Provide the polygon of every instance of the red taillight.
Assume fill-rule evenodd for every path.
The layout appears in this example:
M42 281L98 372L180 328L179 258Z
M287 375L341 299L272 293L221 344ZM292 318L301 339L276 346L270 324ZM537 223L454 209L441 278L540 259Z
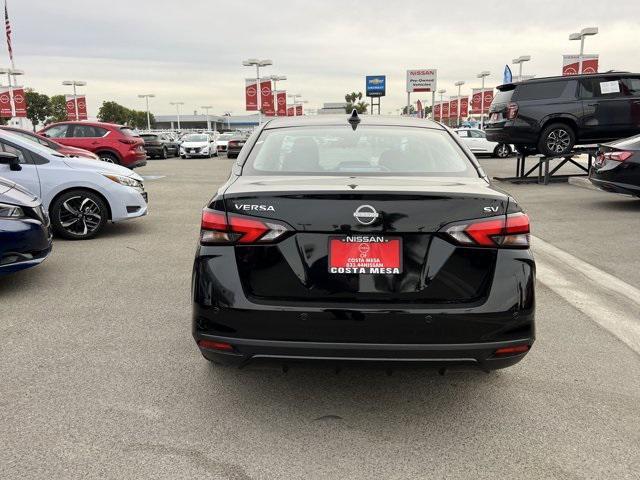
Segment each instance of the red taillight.
M280 223L238 215L228 215L228 222L227 217L224 213L208 209L204 209L202 213L201 228L201 244L224 244L235 243L246 244L259 242L264 243L278 239L290 229Z
M506 108L506 117L511 120L516 118L518 114L518 107L517 103L513 102L509 102Z
M135 145L139 142L138 141L134 139L124 138L120 138L122 139L117 139L122 143L130 145Z
M210 340L198 340L197 343L200 348L215 350L224 351L233 351L234 349L232 345L225 342L221 342Z
M530 348L530 346L526 344L522 345L518 345L507 347L503 347L498 349L494 352L494 356L502 356L517 355L522 353L526 353Z
M619 162L624 162L633 155L633 152L627 151L614 151L610 152L607 152L602 155L603 160L611 160Z
M486 247L521 248L529 248L530 242L529 236L530 230L529 217L524 213L520 212L503 216L480 219L454 225L445 229L445 232L459 243L464 245Z

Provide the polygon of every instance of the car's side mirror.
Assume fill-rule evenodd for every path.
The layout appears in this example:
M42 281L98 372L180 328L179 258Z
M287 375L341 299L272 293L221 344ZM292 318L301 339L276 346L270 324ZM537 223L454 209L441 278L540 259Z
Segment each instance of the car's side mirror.
M0 164L5 164L9 165L11 171L18 171L22 170L20 163L19 157L15 154L7 152L0 152Z

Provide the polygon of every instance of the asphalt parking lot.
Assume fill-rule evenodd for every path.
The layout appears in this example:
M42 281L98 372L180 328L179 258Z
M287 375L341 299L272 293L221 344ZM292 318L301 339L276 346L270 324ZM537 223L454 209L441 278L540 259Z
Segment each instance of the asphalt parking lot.
M63 479L75 478L352 479L474 478L633 479L640 470L640 345L636 345L639 320L640 249L636 248L640 223L640 201L570 185L500 185L519 199L532 218L535 251L539 267L537 343L524 361L514 367L489 374L454 370L441 377L435 370L397 370L390 376L378 369L348 368L338 374L327 368L298 365L285 374L274 368L220 369L202 359L191 337L189 288L201 208L227 176L231 160L217 159L151 161L138 172L146 177L151 209L147 218L109 226L103 236L86 242L55 241L53 255L39 267L0 279L0 386L0 478ZM512 171L514 160L482 159L490 176Z

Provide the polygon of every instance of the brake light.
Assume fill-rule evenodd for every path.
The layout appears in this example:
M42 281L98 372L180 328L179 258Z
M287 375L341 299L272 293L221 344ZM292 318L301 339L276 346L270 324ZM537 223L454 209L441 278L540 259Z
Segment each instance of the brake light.
M633 152L627 151L615 151L611 152L607 152L602 155L602 160L611 160L619 162L624 162L633 155Z
M118 139L120 142L125 144L132 145L136 145L138 142L136 140L127 138L121 138L123 139Z
M498 349L494 352L494 356L504 356L517 355L522 353L526 353L530 348L530 346L526 344L522 345L518 345L507 347L503 347Z
M228 215L228 219L224 213L208 209L204 209L202 213L201 226L201 243L206 245L217 244L237 244L267 243L281 238L290 229L280 223L239 215Z
M528 216L524 213L520 212L503 216L480 219L454 225L446 228L445 232L450 236L458 243L463 245L483 247L520 248L529 248L530 244L530 225Z
M509 102L506 108L506 115L507 119L511 120L516 118L518 114L518 104L514 102Z
M234 349L232 345L228 343L224 342L220 342L211 340L198 340L197 343L200 348L207 349L223 351L233 351Z

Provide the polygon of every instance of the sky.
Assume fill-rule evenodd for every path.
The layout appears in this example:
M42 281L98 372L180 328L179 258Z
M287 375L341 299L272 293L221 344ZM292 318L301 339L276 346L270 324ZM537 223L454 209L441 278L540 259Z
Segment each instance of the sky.
M144 109L144 102L137 94L155 93L150 109L155 115L176 113L170 102L183 101L182 113L202 112L201 105L213 105L212 113L244 114L244 78L255 77L255 70L241 65L245 58L269 58L274 65L263 70L266 75L286 75L288 79L277 86L302 96L310 109L320 108L324 102L342 102L346 92L364 91L365 75L387 75L387 96L382 99L382 113L394 113L406 103L406 70L410 68L437 68L439 88L446 88L448 94L458 94L454 82L464 80L463 95L480 86L476 73L489 69L488 85L500 85L505 64L521 55L531 55L532 60L524 65L524 73L545 76L561 74L562 54L578 54L580 42L568 40L569 34L589 26L598 26L600 34L586 39L585 52L600 54L600 72L612 69L640 72L640 1L636 0L475 1L307 0L302 1L192 0L7 0L13 33L14 66L25 71L22 84L49 95L71 92L60 84L64 80L84 80L90 117L95 115L101 102L110 99L131 108ZM5 43L0 51L4 65L9 65Z

